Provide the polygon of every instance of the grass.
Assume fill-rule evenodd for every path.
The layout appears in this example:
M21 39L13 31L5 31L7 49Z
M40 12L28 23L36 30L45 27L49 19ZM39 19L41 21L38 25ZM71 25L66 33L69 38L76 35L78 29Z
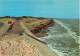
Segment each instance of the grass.
M24 24L29 30L33 30L34 27L40 26L40 24L44 24L49 23L49 19L42 19L42 20L35 18L26 18L22 19L22 20Z
M5 24L1 22L0 22L0 28Z
M11 24L8 24L8 21L10 21L14 22L14 20L10 18L3 18L5 19L0 19L0 22L4 24L0 29L0 36L1 36L5 33L6 33Z

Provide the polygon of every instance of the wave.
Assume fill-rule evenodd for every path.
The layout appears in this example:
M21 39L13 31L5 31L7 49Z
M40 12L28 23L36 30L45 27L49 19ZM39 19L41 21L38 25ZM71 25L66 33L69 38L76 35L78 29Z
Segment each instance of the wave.
M77 33L76 32L72 32L71 29L66 26L66 24L61 22L61 21L54 19L55 22L59 24L66 29L69 34L75 39L78 44L79 42L79 40L80 36L76 35Z
M70 28L64 23L59 20L55 19L54 18L55 24L53 27L49 27L50 32L48 32L48 35L50 35L45 37L39 38L39 39L47 43L48 47L53 51L59 55L57 56L78 56L79 54L79 36L75 34L77 33L70 30L72 29Z

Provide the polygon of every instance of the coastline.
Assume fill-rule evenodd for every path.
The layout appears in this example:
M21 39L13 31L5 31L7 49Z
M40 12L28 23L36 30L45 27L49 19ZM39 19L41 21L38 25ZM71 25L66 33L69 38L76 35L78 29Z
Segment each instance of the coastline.
M46 33L51 31L47 28L50 27L54 26L55 22L51 19L51 22L48 24L43 28L42 29L41 31L37 33L32 33L35 35L40 38L40 37L44 37L49 35Z
M42 19L38 18L40 19L34 18L23 18L23 20L22 20L24 24L29 30L30 31L35 35L40 38L41 37L48 36L47 32L49 32L49 31L48 27L52 27L55 23L53 19L50 19L46 18L48 19L44 18ZM26 22L27 22L27 23L26 24Z
M48 29L52 32L48 32L49 36L43 37L42 38L39 38L41 40L49 44L48 44L51 50L52 50L55 52L59 55L65 56L66 55L66 56L78 56L79 55L79 52L78 52L79 51L79 44L78 43L80 42L76 38L79 38L77 34L73 34L73 33L79 33L75 31L76 32L70 31L76 29L78 31L78 29L77 28L74 28L74 25L76 25L77 24L78 27L78 21L74 20L73 19L70 21L69 19L67 21L64 19L62 21L61 20L56 21L57 19L54 19L55 20L55 25L54 26ZM68 23L65 23L65 21L68 22ZM69 22L73 24L69 24ZM72 50L72 51L69 51L69 50ZM62 21L64 21L63 23ZM75 24L74 22L76 22ZM71 29L70 27L72 27ZM71 26L69 27L69 26ZM52 30L54 30L52 31ZM65 21L64 21L65 20ZM74 51L74 52L73 52Z
M44 42L41 42L32 38L31 36L33 36L34 38L38 38L38 37L32 35L32 33L29 33L29 35L31 35L31 36L27 37L29 41L34 45L36 46L37 49L39 50L40 53L42 54L42 56L59 56L54 51L50 50L50 48L47 45L44 44ZM26 30L24 34L26 36L27 32L26 32L27 31L26 29L28 29L25 27L21 21L21 26L22 26L22 28L24 28ZM43 52L45 52L43 53ZM26 34L25 33L26 33Z
M39 56L57 56L57 54L56 53L50 50L50 48L46 46L45 44L32 38L32 37L28 36L28 34L36 38L36 39L39 38L32 33L29 33L29 31L28 32L25 30L25 32L24 33L22 33L22 35L19 35L19 34L7 33L6 31L4 36L1 37L0 42L1 44L0 44L0 53L1 51L4 51L6 55L13 55L13 56L18 55L20 56L22 54L24 55L24 54L28 56L31 55L31 56L38 56L39 55ZM27 49L24 49L24 47L23 46L26 46L26 47L29 46L28 50ZM17 40L21 40L21 43L17 42ZM18 46L22 45L20 48L18 48ZM9 49L9 52L6 51ZM25 41L29 41L27 43ZM4 48L2 46L4 46L5 45L5 47ZM13 49L15 49L13 53ZM20 52L19 52L19 49L20 49ZM34 51L31 51L31 50L34 50ZM17 31L19 31L18 29ZM25 32L27 32L27 34ZM10 41L8 41L10 39ZM33 49L32 47L34 47ZM16 27L15 30L16 30ZM22 38L22 39L19 38ZM29 45L26 44L29 44ZM10 48L7 47L10 47ZM17 53L20 53L20 54ZM22 27L22 28L24 28ZM7 43L7 42L9 42ZM24 44L24 43L26 43ZM13 46L13 45L15 45ZM7 48L5 49L5 48ZM2 50L2 49L4 49ZM22 50L24 50L22 51ZM23 54L23 53L25 53ZM23 25L24 26L24 25ZM18 28L19 28L19 27ZM27 28L26 29L27 29ZM7 30L7 29L6 29ZM23 40L22 40L23 39ZM26 45L27 45L27 46ZM30 45L30 46L29 45ZM11 46L12 46L12 47ZM32 47L31 46L32 46ZM1 49L2 48L2 49ZM17 49L16 49L17 48ZM21 50L22 49L22 50ZM10 53L9 53L10 52ZM11 53L12 52L12 53Z

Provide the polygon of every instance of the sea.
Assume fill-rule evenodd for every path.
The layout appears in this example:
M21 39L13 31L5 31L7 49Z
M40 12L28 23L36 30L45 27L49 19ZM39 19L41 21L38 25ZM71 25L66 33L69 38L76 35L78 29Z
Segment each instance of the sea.
M80 56L79 53L80 47L79 49L80 42L79 41L80 37L79 32L79 19L52 19L56 22L55 23L53 27L51 27L47 28L51 31L47 33L48 35L48 36L40 38L39 39L47 43L47 46L59 56Z

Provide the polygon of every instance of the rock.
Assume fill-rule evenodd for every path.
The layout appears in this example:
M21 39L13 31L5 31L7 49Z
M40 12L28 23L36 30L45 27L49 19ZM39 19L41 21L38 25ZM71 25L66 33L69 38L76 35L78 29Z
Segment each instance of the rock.
M37 33L48 26L53 22L54 22L54 21L50 19L51 20L45 20L44 22L44 20L40 23L39 23L32 27L34 29L29 30L32 31L30 32Z
M9 20L8 24L12 24L11 20L10 22Z
M37 19L39 18L26 18L25 17L24 22L26 26L32 33L38 37L39 37L42 36L40 37L44 36L42 35L47 36L47 32L50 31L46 28L50 27L54 25L54 20L53 19L43 18L39 19L41 18ZM45 32L45 33L44 34L44 32ZM41 36L39 36L39 35L40 35Z

